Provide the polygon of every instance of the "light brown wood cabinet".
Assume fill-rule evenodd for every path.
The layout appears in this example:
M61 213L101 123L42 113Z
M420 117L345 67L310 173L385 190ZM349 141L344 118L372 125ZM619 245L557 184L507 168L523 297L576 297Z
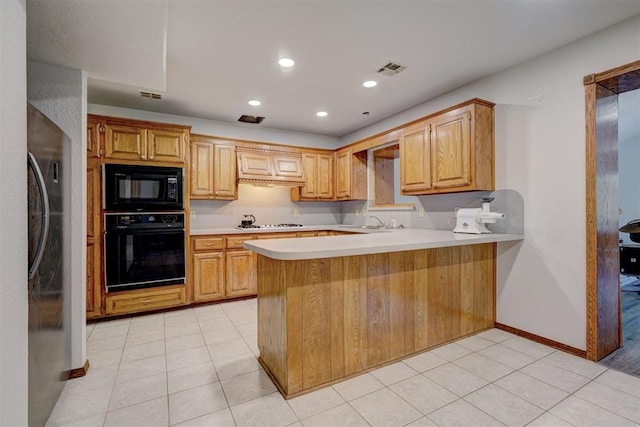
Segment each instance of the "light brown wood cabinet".
M244 236L193 236L190 241L193 252L191 256L192 269L191 280L193 287L193 297L195 302L211 301L220 299L256 295L256 258L253 252L245 250L242 245L244 241L256 237L243 235Z
M494 138L493 125L494 119L493 104L478 100L436 115L401 131L400 136L400 185L402 194L409 195L432 194L463 191L486 190L494 190Z
M366 151L354 153L349 149L340 150L336 153L335 190L337 200L367 200L367 156Z
M304 186L292 188L292 201L310 201L333 200L335 195L334 190L334 155L332 152L322 153L308 153L302 152L302 165L306 180Z
M190 254L191 263L188 281L193 285L193 302L203 302L257 295L257 256L254 252L244 249L243 243L247 240L262 239L296 238L347 234L353 234L352 232L334 231L299 231L297 232L282 232L247 234L219 235L204 235L192 236L190 246L191 250Z
M225 296L225 267L224 262L225 258L223 250L214 252L194 253L192 257L193 261L193 289L194 301L201 301L221 299Z
M98 158L102 157L101 147L100 142L100 122L96 119L89 117L87 121L87 158Z
M190 195L191 199L225 200L237 200L236 154L234 145L215 144L213 139L200 135L193 135L190 144L190 174L191 178Z
M256 255L252 251L244 250L232 250L226 252L226 296L233 297L256 294Z
M269 145L249 144L245 143L236 146L238 170L237 168L239 182L244 183L291 185L299 185L305 183L305 177L302 165L302 157L300 152L296 149L287 152L286 147L278 147Z
M87 219L86 242L86 312L87 318L93 318L101 316L101 301L102 297L101 288L102 283L101 276L102 243L101 236L101 216L100 212L101 194L100 175L101 169L100 164L94 160L89 160L87 167Z
M424 192L431 189L430 132L430 128L428 124L422 124L405 130L400 137L400 170L401 190L404 194L416 192Z
M87 136L88 156L108 160L140 162L144 163L151 162L162 164L185 164L187 160L187 150L190 126L175 125L93 115L88 115Z
M173 285L156 288L142 289L128 291L124 291L105 295L106 305L105 313L108 315L119 315L172 307L182 305L187 302L186 285Z

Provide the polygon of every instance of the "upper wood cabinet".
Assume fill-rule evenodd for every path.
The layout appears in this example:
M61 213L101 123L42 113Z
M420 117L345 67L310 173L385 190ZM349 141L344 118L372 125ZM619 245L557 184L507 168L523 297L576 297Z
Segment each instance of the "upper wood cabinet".
M336 157L335 186L336 200L367 200L367 155L365 150L354 154L350 148L337 151Z
M400 134L400 165L401 193L407 195L414 195L494 189L494 136L493 125L494 119L493 104L478 100L474 100L470 103L433 116L422 122L402 130Z
M214 139L200 135L192 135L190 146L190 177L190 195L192 199L227 200L237 200L236 154L234 145L215 144Z
M100 139L100 123L96 120L88 117L87 124L87 158L100 158L103 154L101 150Z
M300 152L292 151L291 152L282 150L277 147L244 144L236 147L237 154L238 174L239 182L244 183L270 184L283 185L300 185L305 183L305 177L302 165L302 158Z
M430 126L427 124L420 124L420 125L407 129L400 135L400 177L401 183L400 188L403 193L423 192L431 189L430 134Z
M186 163L187 135L184 130L172 129L148 129L147 132L148 143L147 154L149 160L161 162Z
M306 153L302 152L302 165L306 181L304 186L298 187L292 189L292 201L309 201L330 200L334 200L334 155L332 152L322 153Z
M148 163L153 162L168 164L186 164L186 152L189 135L190 126L174 125L93 115L89 115L87 122L87 149L89 157L102 157L107 160L119 160Z

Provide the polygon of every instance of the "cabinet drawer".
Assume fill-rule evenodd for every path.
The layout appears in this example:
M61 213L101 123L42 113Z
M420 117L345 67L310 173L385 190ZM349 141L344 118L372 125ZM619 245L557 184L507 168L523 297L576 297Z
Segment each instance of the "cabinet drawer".
M219 250L224 249L225 245L225 238L206 238L193 238L192 243L192 247L194 251L213 250Z
M314 231L307 231L303 232L299 232L295 235L298 237L314 237L318 235L318 233Z
M243 248L243 244L245 240L251 240L255 239L255 236L243 236L241 237L228 237L226 247L229 249L241 249Z
M298 233L265 233L264 235L260 235L257 239L279 239L290 238L294 238L298 237Z
M159 289L129 291L125 293L110 295L106 295L106 315L123 314L169 307L184 304L186 303L186 288L182 284L176 287L172 286Z

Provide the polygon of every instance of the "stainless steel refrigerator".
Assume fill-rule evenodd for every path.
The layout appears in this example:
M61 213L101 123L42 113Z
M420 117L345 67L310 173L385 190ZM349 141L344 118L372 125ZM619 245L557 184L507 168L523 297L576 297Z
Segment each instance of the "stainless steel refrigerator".
M28 103L27 111L28 177L28 235L29 265L28 298L29 310L28 333L28 395L29 399L28 418L30 426L44 426L61 392L70 369L69 326L65 320L65 312L69 303L65 291L68 287L65 283L64 261L63 217L69 213L64 211L67 199L64 180L70 178L63 162L65 151L70 149L70 139L53 122Z

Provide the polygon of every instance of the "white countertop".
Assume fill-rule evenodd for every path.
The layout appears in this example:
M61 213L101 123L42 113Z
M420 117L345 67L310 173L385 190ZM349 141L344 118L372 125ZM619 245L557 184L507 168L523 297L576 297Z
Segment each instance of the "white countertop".
M334 225L316 225L297 227L284 227L262 228L254 228L240 229L232 227L224 228L190 229L190 236L205 235L228 234L243 234L266 233L275 233L311 231L328 230L348 231L362 233L371 233L388 231L390 230L368 229L364 229L357 226Z
M285 260L297 260L338 257L425 249L498 242L517 241L525 239L523 234L461 234L446 230L410 229L384 230L371 230L333 225L330 229L337 229L345 231L356 231L364 234L359 234L301 238L244 241L244 247L257 253L274 259ZM317 229L328 229L324 227Z

